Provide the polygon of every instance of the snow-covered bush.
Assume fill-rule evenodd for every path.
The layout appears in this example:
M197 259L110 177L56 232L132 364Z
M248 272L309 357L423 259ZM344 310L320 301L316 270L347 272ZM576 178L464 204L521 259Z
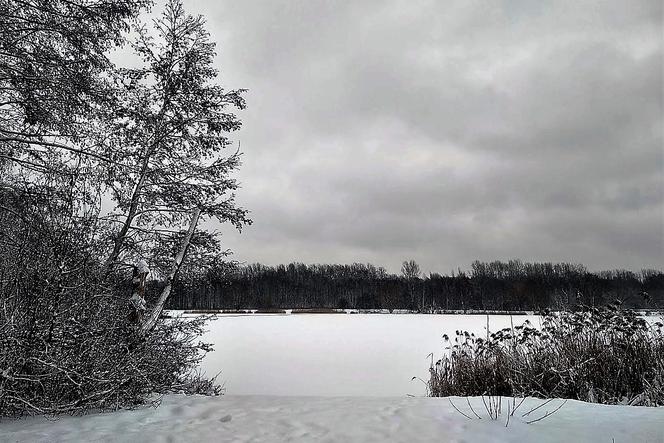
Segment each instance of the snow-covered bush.
M583 307L575 312L544 312L541 330L528 323L500 330L484 338L458 330L454 339L445 338L448 343L446 355L431 366L428 387L430 396L475 395L532 396L546 398L556 397L611 404L664 405L664 334L662 322L649 323L631 310L623 310L617 302L606 307L594 308Z
M209 346L197 342L205 322L204 318L161 320L153 331L144 337L139 337L129 319L130 271L125 275L120 272L104 276L96 254L98 250L93 220L65 217L59 211L51 211L45 202L27 201L25 195L19 200L9 193L0 193L0 204L13 210L0 212L0 354L0 417L37 413L74 413L92 409L113 409L133 406L150 400L154 393L173 391L219 393L219 388L195 374L195 368Z

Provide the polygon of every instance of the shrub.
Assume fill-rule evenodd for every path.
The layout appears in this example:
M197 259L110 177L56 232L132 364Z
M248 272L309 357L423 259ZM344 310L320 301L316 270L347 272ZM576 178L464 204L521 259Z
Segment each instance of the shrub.
M531 396L543 398L560 397L607 404L664 405L664 336L662 322L649 323L632 311L624 310L617 303L601 308L582 307L576 312L544 312L541 329L534 328L530 323L497 331L482 339L465 331L457 331L453 342L444 337L449 344L447 353L431 366L428 390L430 396L471 396L480 395Z
M129 276L120 273L104 277L94 253L98 247L93 239L94 224L86 220L53 218L36 205L22 205L13 203L13 213L0 212L0 311L0 416L16 416L26 414L76 413L92 409L113 409L130 407L149 401L154 393L177 391L207 393L220 393L212 381L203 379L194 370L210 346L197 342L208 318L162 319L154 330L144 338L138 337L129 318Z

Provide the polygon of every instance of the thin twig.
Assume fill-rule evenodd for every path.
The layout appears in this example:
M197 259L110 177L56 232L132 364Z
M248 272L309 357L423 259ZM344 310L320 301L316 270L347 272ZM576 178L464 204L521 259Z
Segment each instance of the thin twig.
M527 412L528 413L523 414L522 417L528 416L529 414L542 407L554 400L553 398L552 398L543 403Z
M468 397L466 397L467 402L470 409L473 413L478 419L482 419L481 418L474 410L470 402Z
M558 411L560 409L566 404L567 400L567 399L563 401L557 408L550 412L548 412L543 416L537 419L525 422L528 424L530 424L544 419Z
M481 398L488 415L491 417L491 414L490 409L486 402L484 398L484 395L482 395Z
M451 399L452 398L448 398L448 400L455 410L465 417L469 419L470 420L472 420L472 418L459 410L454 404Z
M524 396L516 407L513 407L511 414L512 416L516 411L524 402L526 398Z

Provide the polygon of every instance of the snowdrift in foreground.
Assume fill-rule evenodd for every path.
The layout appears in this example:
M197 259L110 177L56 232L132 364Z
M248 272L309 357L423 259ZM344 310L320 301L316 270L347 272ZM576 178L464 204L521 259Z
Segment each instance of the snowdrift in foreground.
M507 405L504 399L502 416L496 421L490 420L480 398L470 399L474 409L482 419L477 419L470 410L464 398L453 398L454 404L474 419L469 419L454 410L447 398L295 397L261 396L233 396L211 397L172 395L164 397L161 407L75 417L63 417L54 421L40 417L0 422L0 441L39 442L92 441L135 442L187 441L201 442L309 442L314 441L337 442L523 442L664 442L664 408L611 406L568 401L559 411L543 420L527 425L525 421L540 417L558 407L563 400L555 400L533 412L524 419L521 415L542 404L543 400L527 399L505 428Z

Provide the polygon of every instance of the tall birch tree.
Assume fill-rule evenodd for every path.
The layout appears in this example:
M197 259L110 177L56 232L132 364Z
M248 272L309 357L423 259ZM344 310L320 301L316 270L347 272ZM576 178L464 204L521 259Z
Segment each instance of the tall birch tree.
M143 62L141 67L120 70L116 79L118 103L115 115L111 142L105 155L124 167L109 167L106 182L116 207L109 217L112 244L105 263L109 271L118 263L131 262L140 256L158 262L164 258L151 252L168 250L172 251L171 260L162 264L163 276L173 274L169 264L182 248L184 241L218 247L213 235L197 235L190 225L192 219L197 223L213 218L230 223L239 229L248 222L247 211L236 204L234 192L239 185L231 174L240 164L239 149L231 149L230 133L240 128L241 122L233 112L245 108L243 90L226 90L218 83L218 73L214 66L215 46L206 30L203 18L186 14L180 0L169 0L162 15L153 21L153 28L141 27L133 47Z

